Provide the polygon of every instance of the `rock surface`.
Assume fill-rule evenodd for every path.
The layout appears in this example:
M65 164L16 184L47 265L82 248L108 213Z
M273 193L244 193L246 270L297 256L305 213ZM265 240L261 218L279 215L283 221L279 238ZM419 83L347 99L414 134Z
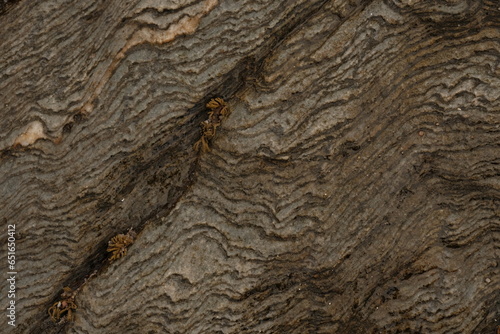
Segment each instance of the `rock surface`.
M0 218L6 239L7 224L16 224L17 324L14 333L494 333L500 324L500 5L494 0L399 1L251 0L32 1L2 2L0 21L0 151ZM200 137L200 123L208 118L205 104L213 97L224 97L232 113L217 131L209 152L197 154L192 147ZM77 291L75 321L53 323L46 313L67 286ZM110 263L106 247L111 238L132 228L138 234L124 257ZM5 246L0 255L7 259Z

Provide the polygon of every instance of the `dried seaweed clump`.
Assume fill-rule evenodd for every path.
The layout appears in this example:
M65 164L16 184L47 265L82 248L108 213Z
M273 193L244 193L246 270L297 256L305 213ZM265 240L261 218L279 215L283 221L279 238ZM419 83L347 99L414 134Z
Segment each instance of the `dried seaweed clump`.
M64 287L61 296L61 300L55 303L48 309L48 313L52 321L57 322L72 321L74 318L73 313L77 308L75 301L76 291L74 291L68 287Z
M109 260L113 261L122 257L126 255L128 247L135 241L136 234L131 228L127 234L119 234L114 237L108 242L108 246L107 251L112 253L112 254Z
M208 113L208 119L200 123L202 130L202 135L200 139L195 143L193 147L195 151L199 151L200 149L204 152L210 151L209 143L215 136L217 127L221 125L223 120L224 120L229 116L230 112L226 102L221 98L216 98L209 101L206 105L206 107L211 110Z

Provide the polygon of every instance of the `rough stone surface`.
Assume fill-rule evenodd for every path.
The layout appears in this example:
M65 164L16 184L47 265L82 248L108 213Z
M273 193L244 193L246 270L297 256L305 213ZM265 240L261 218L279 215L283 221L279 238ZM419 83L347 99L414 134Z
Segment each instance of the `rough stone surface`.
M7 224L16 224L17 322L16 333L495 333L500 323L500 6L498 1L294 0L225 0L31 1L3 1L0 7L0 197L1 239L6 241ZM207 118L206 104L212 97L224 97L232 112L211 143L212 152L197 154L191 147L200 138L200 123ZM77 290L75 321L54 325L46 310L59 300L64 286ZM132 227L139 234L125 257L110 263L106 251L108 240ZM3 246L0 259L8 257Z

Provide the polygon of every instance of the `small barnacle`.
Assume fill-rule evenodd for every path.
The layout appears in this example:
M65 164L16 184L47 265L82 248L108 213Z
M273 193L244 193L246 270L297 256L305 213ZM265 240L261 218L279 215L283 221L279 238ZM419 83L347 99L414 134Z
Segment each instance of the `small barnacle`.
M221 98L214 98L216 99L211 99L206 105L207 108L211 109L215 109L221 107L225 107L226 105L225 101Z
M203 121L205 122L202 122L203 136L208 139L211 139L215 136L216 132L216 128L221 124L219 123L211 123L207 121Z
M119 234L114 237L108 242L108 246L107 251L113 253L109 259L111 261L118 259L126 255L128 247L133 243L136 236L136 234L131 228L127 234Z
M74 301L76 293L72 289L68 287L64 287L61 296L61 300L56 302L48 309L48 313L52 321L56 322L61 321L71 321L74 319L73 312L78 308Z
M208 141L205 136L203 136L193 145L193 149L196 151L199 151L200 149L204 152L209 152L210 150L210 148L208 144Z
M70 288L68 287L64 287L63 290L63 294L62 292L61 297L65 299L72 298L75 296L75 292Z
M229 109L225 101L221 98L216 98L210 100L206 105L206 107L211 110L208 113L208 119L200 123L201 129L202 134L200 139L193 145L193 149L196 151L202 150L204 152L210 151L209 145L209 141L215 137L217 127L221 125L223 120L227 118L230 113Z
M209 115L209 119L213 122L218 123L220 126L221 121L225 119L229 116L230 112L226 102L221 98L215 98L208 102L206 105L207 109L208 108L212 110L208 113Z

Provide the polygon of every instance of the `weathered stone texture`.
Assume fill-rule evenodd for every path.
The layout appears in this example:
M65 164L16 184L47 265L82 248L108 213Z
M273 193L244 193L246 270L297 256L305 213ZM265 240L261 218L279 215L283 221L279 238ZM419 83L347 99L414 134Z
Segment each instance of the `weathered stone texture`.
M0 151L0 221L17 226L17 333L459 333L494 333L500 324L500 6L498 1L295 0L224 0L34 1L4 2L0 8ZM206 104L212 97L224 97L233 112L219 129L208 153L197 154L191 147L200 137L199 123L207 118ZM58 299L65 285L78 290L74 323L52 324L46 310ZM106 252L107 241L132 227L139 234L125 257L109 263ZM5 247L1 248L0 259L7 259Z

